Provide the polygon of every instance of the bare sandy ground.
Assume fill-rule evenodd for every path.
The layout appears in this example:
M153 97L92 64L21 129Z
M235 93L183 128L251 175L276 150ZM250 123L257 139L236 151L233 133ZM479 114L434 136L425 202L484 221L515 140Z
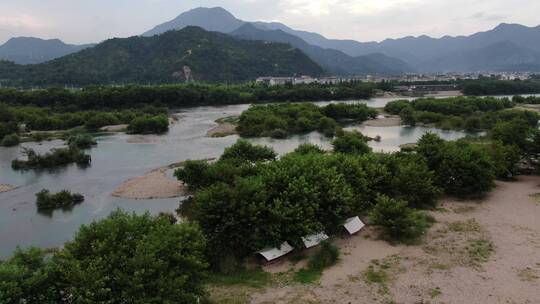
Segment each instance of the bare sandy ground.
M17 187L12 185L6 184L0 184L0 193L6 192L16 189Z
M133 199L153 199L172 198L181 196L185 194L186 189L183 183L167 177L166 171L170 169L170 166L166 166L152 171L142 176L133 178L123 183L113 191L112 195L118 197Z
M399 116L395 115L389 115L387 116L382 117L384 118L379 118L365 121L361 124L365 126L378 127L385 127L400 126L401 124L401 120Z
M463 93L460 91L439 91L441 92L437 92L426 94L425 97L450 97L463 96Z
M446 303L540 303L540 200L540 195L533 196L540 191L540 177L520 177L517 182L498 182L495 190L482 201L460 201L445 199L438 210L431 213L438 220L420 244L408 246L402 245L393 246L377 238L378 232L368 228L355 237L335 240L342 253L341 261L335 266L326 270L318 284L311 285L289 284L274 286L250 295L250 303ZM368 268L382 277L380 281L367 279ZM287 269L283 265L278 264L272 267Z
M126 130L128 126L127 124L120 124L118 125L113 125L105 126L101 128L100 127L100 131L107 132L121 132Z
M218 125L208 131L206 135L209 137L223 137L235 134L237 134L236 127L237 126L233 124L228 122L219 122Z

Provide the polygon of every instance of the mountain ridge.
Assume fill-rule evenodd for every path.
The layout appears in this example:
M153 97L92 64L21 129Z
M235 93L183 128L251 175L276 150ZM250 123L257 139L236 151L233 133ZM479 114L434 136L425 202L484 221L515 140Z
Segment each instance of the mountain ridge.
M107 40L91 48L44 63L33 65L18 65L8 62L0 62L0 80L12 85L81 85L127 83L145 84L150 83L172 83L186 80L185 66L189 67L192 78L198 81L241 81L252 80L261 75L290 76L301 75L319 75L325 71L300 51L285 44L238 40L231 36L215 32L210 32L198 27L190 26L178 31L172 31L150 37L137 36L126 38L115 38Z

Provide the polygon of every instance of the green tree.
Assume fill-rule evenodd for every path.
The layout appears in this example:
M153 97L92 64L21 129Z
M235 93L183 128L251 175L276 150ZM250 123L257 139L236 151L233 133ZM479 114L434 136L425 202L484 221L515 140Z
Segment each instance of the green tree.
M429 226L429 222L425 216L408 207L406 202L392 199L386 196L379 196L373 209L370 213L370 218L373 224L380 226L383 228L390 238L399 241L411 241L423 235Z
M265 146L260 146L251 144L248 140L239 139L235 144L230 147L226 148L220 159L221 160L235 161L242 162L250 162L267 161L274 160L277 156L273 149L269 147Z
M364 135L357 131L344 131L335 138L332 142L333 147L335 152L344 153L363 154L371 152L371 148L367 145L367 139Z

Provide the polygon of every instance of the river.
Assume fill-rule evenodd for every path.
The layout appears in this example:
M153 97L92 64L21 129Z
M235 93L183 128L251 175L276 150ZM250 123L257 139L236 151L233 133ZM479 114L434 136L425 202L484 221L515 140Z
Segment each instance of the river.
M98 137L98 146L88 151L92 158L92 165L84 170L74 165L51 171L13 171L10 164L13 159L21 156L21 147L4 148L0 147L0 184L11 184L19 187L14 190L0 194L0 259L9 257L17 246L57 247L70 240L81 225L106 216L118 208L128 211L140 213L147 211L154 214L164 211L171 212L178 208L180 199L131 200L111 196L112 191L125 180L145 173L153 169L172 163L189 159L200 159L218 157L225 148L235 143L239 136L234 135L222 138L208 138L205 133L216 125L214 121L221 117L238 115L250 105L233 105L218 107L200 107L179 110L175 115L178 119L166 135L129 135L121 133ZM450 140L465 136L465 132L445 131L422 127L377 127L351 126L372 137L379 135L383 139L379 142L369 142L375 151L398 151L401 144L415 142L427 131L435 132ZM37 213L35 202L35 193L43 189L48 189L54 192L65 189L85 195L85 202L68 211L59 210L47 215ZM303 142L311 142L330 149L329 139L318 133L314 132L306 135L296 136L282 140L263 138L249 139L254 143L272 146L280 154L290 152ZM63 145L62 141L55 140L41 143L26 143L22 145L40 152L44 152ZM375 98L368 101L349 101L366 103L371 107L382 107L394 98ZM321 105L329 103L320 101Z

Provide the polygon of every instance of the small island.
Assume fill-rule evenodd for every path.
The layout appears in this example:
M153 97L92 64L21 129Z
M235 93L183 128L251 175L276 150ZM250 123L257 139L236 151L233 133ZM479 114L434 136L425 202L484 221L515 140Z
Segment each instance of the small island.
M72 193L67 190L63 190L57 193L50 193L49 190L44 189L36 194L36 204L39 211L52 211L56 209L61 209L65 210L73 207L78 204L82 203L84 200L84 196L78 193Z

